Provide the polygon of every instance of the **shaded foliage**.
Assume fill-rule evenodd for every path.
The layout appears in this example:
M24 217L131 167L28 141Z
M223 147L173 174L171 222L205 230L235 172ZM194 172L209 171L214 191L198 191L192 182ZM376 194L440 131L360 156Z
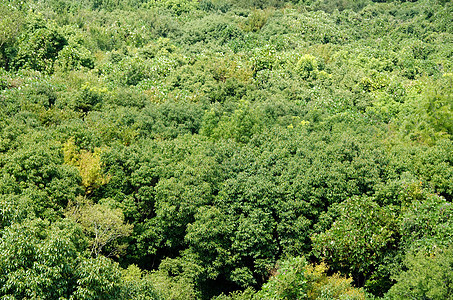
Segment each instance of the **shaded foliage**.
M451 293L451 270L448 266L452 234L451 209L453 189L452 8L449 1L300 0L290 1L82 0L21 1L10 0L0 3L0 297L56 299L360 299L366 297L421 298L444 299Z

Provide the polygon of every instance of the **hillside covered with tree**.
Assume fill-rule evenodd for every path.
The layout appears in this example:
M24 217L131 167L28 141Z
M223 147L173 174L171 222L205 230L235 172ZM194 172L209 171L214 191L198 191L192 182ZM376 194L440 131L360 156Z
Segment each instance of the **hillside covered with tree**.
M4 0L0 2L0 299L205 299L222 300L289 299L453 299L453 2L442 0L394 1L376 0Z

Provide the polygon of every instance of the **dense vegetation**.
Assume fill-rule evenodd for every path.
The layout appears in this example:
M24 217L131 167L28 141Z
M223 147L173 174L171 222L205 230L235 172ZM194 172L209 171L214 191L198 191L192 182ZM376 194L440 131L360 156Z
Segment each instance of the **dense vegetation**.
M0 299L286 299L453 299L453 5L451 1L257 0L1 0L0 7Z

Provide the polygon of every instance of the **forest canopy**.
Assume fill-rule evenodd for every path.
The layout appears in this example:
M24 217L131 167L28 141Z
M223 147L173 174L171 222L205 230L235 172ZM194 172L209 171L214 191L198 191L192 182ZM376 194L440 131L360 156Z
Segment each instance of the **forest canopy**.
M453 5L451 1L331 0L6 0L0 2L0 299L193 299L453 299Z

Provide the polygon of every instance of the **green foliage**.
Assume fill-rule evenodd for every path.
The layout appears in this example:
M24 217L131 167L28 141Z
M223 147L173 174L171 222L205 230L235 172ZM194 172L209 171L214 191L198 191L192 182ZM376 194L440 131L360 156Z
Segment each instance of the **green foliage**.
M130 276L122 275L122 271L116 263L102 256L95 258L85 258L84 251L88 245L87 240L83 234L81 228L72 222L65 220L51 224L40 219L26 221L21 224L17 223L2 229L0 244L0 296L10 298L83 299L158 299L153 286L149 279L139 274L134 277L135 282L131 282Z
M252 136L261 130L262 125L256 112L251 108L249 103L242 101L238 104L238 108L233 111L231 115L218 116L214 109L204 115L204 123L201 130L204 135L210 136L216 139L221 138L227 139L232 138L237 142L241 142L245 143L249 141Z
M189 44L194 44L202 42L210 42L223 44L234 38L240 38L242 34L234 23L233 23L226 17L222 15L216 15L208 15L202 18L193 20L186 25L182 39L185 43Z
M393 250L396 245L396 239L398 233L396 219L394 213L391 208L381 207L371 199L355 197L339 204L336 208L340 214L339 218L335 220L330 229L320 234L316 234L312 236L314 250L316 255L323 258L332 266L344 272L351 272L357 281L365 281L371 277L386 256L393 255ZM380 285L380 289L385 288Z
M276 272L263 287L262 289L255 294L253 299L352 299L365 299L365 294L363 290L352 287L352 278L342 278L338 273L331 276L326 275L327 268L324 264L316 265L309 265L303 257L288 258L281 262ZM235 299L233 296L231 299Z
M241 7L259 9L264 9L270 7L279 7L283 5L284 5L285 1L279 0L249 0L243 1L233 0L232 2L237 5Z
M236 291L229 294L227 295L223 294L211 299L220 300L253 300L255 296L255 291L251 288L247 288L246 290L242 291Z
M39 135L34 138L30 138L24 141L22 147L8 155L2 156L0 163L2 167L3 187L5 194L21 195L22 200L32 204L29 208L37 217L54 218L56 214L60 214L63 207L67 205L68 201L72 199L80 193L80 189L78 185L80 178L72 169L62 165L62 158L57 145L40 143L36 140L42 140L43 136Z
M316 79L318 69L318 65L315 57L312 56L308 54L306 54L299 59L296 65L296 69L300 76L305 80L310 78L315 79Z
M15 224L3 230L0 245L0 280L1 286L0 295L18 298L52 298L69 297L78 278L76 274L79 262L78 255L84 243L80 230L72 224L68 222L50 225L44 221L38 219L33 221L28 221L21 224Z
M17 195L10 194L6 195L1 195L0 202L1 211L0 212L0 229L11 225L15 223L20 223L24 220L29 218L31 219L35 217L35 212L33 203L31 197L24 195ZM2 183L4 188L5 182L9 178L3 178Z
M85 233L90 239L90 252L93 257L98 257L101 253L107 253L107 256L117 256L124 253L123 252L127 245L118 243L120 239L129 235L132 231L133 226L124 223L124 216L122 211L120 208L112 209L107 203L95 204L84 203L80 198L78 203L70 203L70 204L66 212L67 217L75 222L80 224Z
M180 15L184 13L188 13L192 12L196 9L198 5L198 1L190 0L149 0L145 5L145 7L162 7L170 10L177 15Z
M149 280L152 282L156 289L158 294L164 299L173 299L177 300L190 299L198 299L199 297L195 288L195 284L201 268L195 264L191 260L179 259L165 259L160 265L158 270L149 275Z
M424 90L413 91L417 93L409 103L409 101L399 115L407 120L401 122L401 128L406 136L412 140L431 145L443 139L450 138L453 131L452 112L452 92L453 88L451 76L449 73L442 75L442 80L439 80L435 85L432 83L427 83L427 86L432 85Z
M277 275L269 280L269 282L264 285L262 290L258 294L258 298L275 299L299 299L307 297L307 278L305 272L305 268L307 264L306 260L301 257L296 257L296 258L285 260L279 267Z
M40 18L32 15L30 21L25 25L26 29L18 39L18 51L13 60L13 64L17 69L20 68L30 69L52 73L54 63L57 58L58 54L63 48L67 44L67 40L55 29L48 25Z
M256 32L260 30L266 24L267 20L270 16L271 12L269 11L258 10L254 10L248 17L246 21L243 23L241 27L243 31L248 32Z
M117 264L102 256L95 258L89 258L81 261L76 271L77 278L77 287L72 296L71 299L101 299L106 300L121 299L122 290L121 279L121 271Z
M91 52L82 45L72 44L71 43L63 47L63 49L58 53L58 57L57 64L65 70L70 70L77 69L81 67L94 68L94 61Z
M424 299L452 299L453 281L452 256L453 258L452 246L445 248L438 248L429 253L421 250L409 254L405 257L404 264L407 269L396 276L397 283L390 289L388 296L392 299L405 299L409 298Z
M151 276L133 264L128 266L128 268L122 271L122 277L124 289L124 294L126 299L142 300L149 299L153 299L155 300L162 299L158 294L154 286L152 281Z
M356 11L360 10L371 3L371 0L361 0L357 1L347 0L318 0L314 1L304 1L307 2L311 2L311 8L316 10L318 9L330 13L334 12L336 10L342 11L343 10L350 9ZM375 2L387 2L385 1L376 1L372 0Z
M72 138L67 141L63 146L64 160L65 164L76 167L79 171L80 175L82 179L82 184L85 188L86 194L90 194L96 189L108 182L108 178L102 172L101 158L100 157L101 153L101 149L96 148L93 153L85 150L77 151L76 147L74 143L74 139Z
M402 210L399 223L400 223L401 241L402 245L406 250L425 249L433 249L447 247L453 235L453 222L451 217L453 208L451 204L441 197L430 193L415 184L407 188L404 195L404 199L402 205Z
M260 71L267 70L272 70L277 63L276 50L272 47L267 46L262 48L255 49L255 52L251 59L252 59L252 65L254 73L255 74Z
M449 243L452 238L450 203L453 199L452 84L453 6L447 1L394 1L306 0L299 1L71 0L8 0L0 3L0 297L22 299L260 299L364 299L364 289L380 297L390 289L389 298L446 298L449 293Z
M231 3L227 1L213 0L201 0L203 1L199 1L198 7L202 10L207 11L221 11L222 13L226 13L231 7Z
M1 67L7 70L10 68L11 61L16 51L15 46L14 48L15 41L20 34L23 24L23 15L16 5L7 2L3 2L0 6L0 67Z
M148 136L163 139L169 139L184 135L197 133L200 129L203 112L201 105L191 104L181 100L181 102L167 101L167 102L153 106L146 107L142 112L138 122L140 123L141 134L144 136Z
M351 278L342 277L338 272L330 276L327 275L328 267L323 263L317 265L308 265L306 268L306 273L308 280L307 294L309 299L366 299L366 295L363 290L353 287Z

